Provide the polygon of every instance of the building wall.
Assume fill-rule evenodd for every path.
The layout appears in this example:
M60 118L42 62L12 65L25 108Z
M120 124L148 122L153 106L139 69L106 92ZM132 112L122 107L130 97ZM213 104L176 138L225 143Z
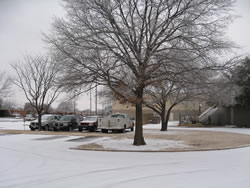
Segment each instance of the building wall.
M124 113L129 115L129 117L135 119L136 115L135 112L135 108L123 109L125 108L112 108L112 113ZM148 121L152 120L154 113L153 111L149 110L143 109L143 122L144 124L150 122Z
M221 125L226 125L230 124L230 112L229 108L219 107L218 107L215 113L210 116L210 121L211 123L209 124L214 125L218 125L223 126Z
M250 127L250 109L245 108L241 107L235 107L237 108L233 108L229 109L233 112L231 114L233 115L233 119L232 120L234 121L230 122L231 124L245 127Z
M197 101L189 101L176 105L172 110L170 116L170 120L173 120L178 121L180 117L180 115L193 115L197 116L208 108L205 104L205 102ZM124 113L128 114L131 118L135 118L135 107L130 104L120 104L119 101L114 101L112 107L112 113ZM151 120L152 120L155 113L154 111L146 107L143 107L143 123L147 123ZM166 110L171 105L169 104L167 104Z
M242 127L250 127L250 109L245 108L241 107L218 107L218 108L215 113L210 116L211 120L211 125L221 126L228 125L236 125Z
M15 109L11 110L0 110L0 117L10 117L13 115L11 114L17 113L21 115L21 117L23 117L27 114L26 113L24 110L20 110Z
M10 117L11 116L8 110L0 110L0 117Z

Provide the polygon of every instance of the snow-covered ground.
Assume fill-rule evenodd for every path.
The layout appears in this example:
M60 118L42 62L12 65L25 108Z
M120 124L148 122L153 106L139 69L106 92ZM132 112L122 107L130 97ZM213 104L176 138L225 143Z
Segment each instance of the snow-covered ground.
M132 145L133 141L132 139L126 139L116 140L108 138L107 139L96 142L94 142L100 145L106 149L122 150L137 151L157 151L162 149L177 148L181 148L190 147L183 142L184 141L180 141L153 139L147 139L147 145L142 146L138 147L139 146Z
M145 188L157 187L186 188L250 188L250 147L245 148L217 151L164 153L120 152L105 152L74 150L68 149L84 143L84 137L81 141L73 140L81 137L71 136L35 135L29 135L19 134L15 135L0 133L0 188L34 188L51 188L59 187L62 188L74 187L95 188L136 188L140 187ZM239 132L239 129L231 128L211 128L215 131ZM17 121L16 125L12 124L7 125L22 129L24 128ZM250 134L249 129L240 129L243 133ZM7 126L6 122L0 122L0 128ZM170 127L170 129L176 129L176 127ZM187 128L192 130L198 128ZM85 142L90 142L87 138Z
M206 131L211 131L228 132L244 134L250 134L250 128L234 128L235 126L216 127L183 127L178 127L178 121L171 121L173 122L169 122L168 130L189 130ZM147 124L146 126L145 124L143 128L146 130L149 129L153 129L160 130L161 126L160 124Z
M29 126L30 122L28 121L24 122L23 119L9 118L0 118L0 129L18 130L29 130Z
M23 120L24 119L18 118L0 118L0 122L22 122Z

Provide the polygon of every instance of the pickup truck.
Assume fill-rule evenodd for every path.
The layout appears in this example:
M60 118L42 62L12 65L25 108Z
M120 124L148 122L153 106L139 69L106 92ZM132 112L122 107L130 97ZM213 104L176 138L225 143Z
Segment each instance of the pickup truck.
M113 132L117 131L120 132L124 133L126 129L130 129L132 132L134 129L134 123L129 117L127 114L123 114L117 113L119 114L114 114L109 117L99 118L98 119L98 127L103 133L107 133L110 129Z

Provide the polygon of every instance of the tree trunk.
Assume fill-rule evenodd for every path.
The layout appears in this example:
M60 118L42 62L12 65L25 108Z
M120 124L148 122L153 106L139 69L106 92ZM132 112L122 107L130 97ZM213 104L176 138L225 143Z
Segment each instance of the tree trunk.
M167 131L168 127L168 123L170 115L172 108L177 104L172 104L174 105L171 105L167 112L165 120L164 128L166 129L162 130L160 131Z
M42 114L40 113L38 113L38 130L41 131L42 129L40 128L42 128L41 124L41 120Z
M168 124L170 113L170 111L168 110L165 120L163 127L161 130L162 131L167 131L168 129Z
M167 131L167 127L165 123L166 119L165 116L166 108L166 104L164 104L162 105L161 120L161 131Z
M142 103L138 103L140 104L136 104L136 127L135 132L134 141L133 145L139 146L142 145L146 145L145 140L144 142L143 132L143 128L142 123L143 125L142 118Z
M136 121L135 132L134 141L133 145L139 146L142 145L146 145L146 142L144 141L143 132L143 125L142 110L142 106L143 92L143 88L138 88L137 93L137 97L139 101L136 105Z

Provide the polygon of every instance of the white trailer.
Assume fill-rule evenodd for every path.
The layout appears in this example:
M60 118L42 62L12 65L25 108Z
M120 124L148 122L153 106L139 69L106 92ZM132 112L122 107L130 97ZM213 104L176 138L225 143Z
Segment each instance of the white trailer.
M130 129L132 132L134 129L134 124L133 120L131 120L127 114L123 114L117 113L118 114L114 114L111 116L110 117L98 118L98 127L103 133L107 133L110 129L112 132L117 131L122 132L124 133L126 129Z

